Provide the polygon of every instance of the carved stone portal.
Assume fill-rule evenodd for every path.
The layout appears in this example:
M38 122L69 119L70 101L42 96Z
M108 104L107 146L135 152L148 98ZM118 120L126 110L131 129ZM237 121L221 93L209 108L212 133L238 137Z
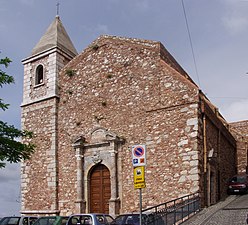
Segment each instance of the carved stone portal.
M111 197L109 201L109 214L114 215L119 214L120 206L120 200L118 195L119 191L117 189L118 179L117 172L118 153L120 150L121 146L124 142L124 140L120 138L115 134L111 132L104 128L95 128L91 133L90 143L85 143L85 138L81 137L74 142L73 146L75 150L77 161L77 198L76 205L78 212L76 213L88 213L89 211L90 200L89 191L90 178L89 177L91 169L97 164L103 164L110 170L111 191Z

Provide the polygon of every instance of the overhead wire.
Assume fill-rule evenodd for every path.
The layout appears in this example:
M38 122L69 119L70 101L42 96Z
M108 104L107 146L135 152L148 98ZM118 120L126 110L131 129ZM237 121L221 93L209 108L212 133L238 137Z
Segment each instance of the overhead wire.
M182 4L183 11L186 24L186 26L189 38L191 50L194 63L195 70L199 86L201 89L201 85L199 75L197 66L196 62L196 58L195 57L193 45L190 31L187 17L185 8L184 3L184 2L185 1L181 0Z
M243 100L241 99L246 100L248 99L248 97L227 97L229 96L226 97L222 96L224 97L218 96L209 96L210 98L214 98L219 99L217 98L222 99L238 99Z
M200 88L201 88L200 78L199 75L196 61L196 57L195 56L193 44L190 31L186 11L184 3L184 0L181 0L183 10L186 26L189 39L191 49L194 65L197 78L198 83ZM245 100L248 99L248 98L244 97L213 97L213 96L210 98L214 98L218 99L216 98L227 99L238 99L242 100L241 99ZM248 75L248 72L247 73Z

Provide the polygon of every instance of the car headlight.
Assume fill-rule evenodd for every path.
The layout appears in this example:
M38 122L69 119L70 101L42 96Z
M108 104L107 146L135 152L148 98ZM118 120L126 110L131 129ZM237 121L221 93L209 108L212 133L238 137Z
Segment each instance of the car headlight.
M244 184L242 184L241 187L244 188L247 186Z

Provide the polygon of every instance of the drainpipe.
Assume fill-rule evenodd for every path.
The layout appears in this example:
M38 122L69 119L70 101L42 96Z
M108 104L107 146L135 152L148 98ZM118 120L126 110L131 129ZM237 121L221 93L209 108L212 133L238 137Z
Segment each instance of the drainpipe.
M217 173L218 191L218 195L217 200L218 202L221 198L221 193L220 178L220 160L221 162L220 155L220 149L221 145L220 147L221 139L221 132L219 128L218 133L218 140L217 155L217 169L218 175Z
M206 117L204 113L203 116L203 156L204 172L204 206L208 206L208 190L207 186L208 188L207 177L207 146L206 129Z
M247 141L245 141L245 145L246 157L246 173L248 173L248 150Z

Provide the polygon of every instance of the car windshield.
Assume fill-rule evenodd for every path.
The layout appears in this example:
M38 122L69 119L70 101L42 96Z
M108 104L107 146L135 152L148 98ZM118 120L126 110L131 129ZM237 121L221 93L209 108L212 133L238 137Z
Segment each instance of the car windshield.
M53 225L56 219L56 217L44 217L40 218L37 220L36 221L33 225Z
M231 182L244 183L246 181L246 177L244 176L236 176L232 178L231 181Z
M17 225L19 223L20 217L5 217L7 218L3 218L1 221L1 225Z
M114 220L114 224L121 224L124 222L122 222L125 218L124 214L123 216L121 215L119 216L117 216Z
M109 224L110 223L114 220L113 219L110 215L105 215L105 218Z
M131 215L126 218L126 223L129 224L135 224L139 223L139 215Z
M120 215L116 217L113 223L116 224L121 224L119 225L126 224L132 224L136 225L136 224L138 225L139 223L139 215L137 214L131 214L129 215Z
M61 225L66 225L67 222L69 217L62 217Z

